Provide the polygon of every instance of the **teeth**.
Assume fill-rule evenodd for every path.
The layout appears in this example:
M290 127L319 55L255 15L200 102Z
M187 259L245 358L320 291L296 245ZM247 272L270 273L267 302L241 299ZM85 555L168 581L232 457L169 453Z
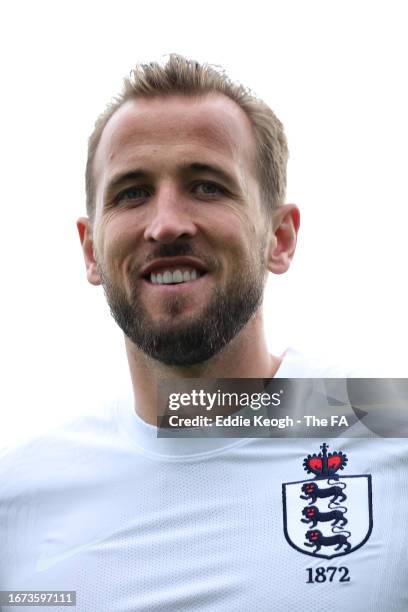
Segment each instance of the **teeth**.
M173 282L175 283L179 283L183 282L183 274L181 271L177 270L173 273L172 278Z
M162 273L150 273L150 281L154 284L174 284L186 282L190 281L195 280L200 276L196 270L186 271L182 271L178 269L173 271L167 270Z

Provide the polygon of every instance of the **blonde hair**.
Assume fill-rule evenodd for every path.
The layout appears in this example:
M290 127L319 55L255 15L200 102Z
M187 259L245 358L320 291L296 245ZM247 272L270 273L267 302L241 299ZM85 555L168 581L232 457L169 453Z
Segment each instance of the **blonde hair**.
M121 94L115 97L105 110L98 118L88 142L88 155L86 167L86 208L88 216L93 219L95 207L95 189L93 173L93 164L96 150L104 128L112 115L129 99L162 97L177 94L190 96L211 93L223 94L235 102L241 107L251 121L255 135L257 151L257 166L262 195L267 211L271 212L278 206L284 202L286 186L286 171L288 156L287 141L282 124L271 109L248 88L231 80L222 68L212 65L199 63L177 54L171 54L164 65L154 62L147 64L137 64L131 73L129 78L125 78Z

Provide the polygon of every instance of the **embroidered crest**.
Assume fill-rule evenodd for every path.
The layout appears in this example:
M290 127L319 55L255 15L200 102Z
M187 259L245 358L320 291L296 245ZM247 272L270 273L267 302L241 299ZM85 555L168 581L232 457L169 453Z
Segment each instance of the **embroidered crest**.
M317 454L309 455L302 461L306 473L315 475L313 479L282 484L284 530L285 536L290 545L300 552L316 557L328 559L348 554L363 546L370 536L372 529L372 500L371 475L349 475L345 476L338 474L347 466L348 458L343 452L327 452L328 446L325 442L321 447L322 451Z

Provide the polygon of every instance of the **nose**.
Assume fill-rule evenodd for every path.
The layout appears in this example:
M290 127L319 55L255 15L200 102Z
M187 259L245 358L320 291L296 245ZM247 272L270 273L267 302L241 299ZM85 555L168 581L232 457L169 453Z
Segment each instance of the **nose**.
M172 186L167 185L162 187L150 205L151 211L149 221L144 233L144 238L149 241L154 241L164 243L170 243L182 237L192 237L196 234L197 230L193 217L192 203L187 201L186 196Z

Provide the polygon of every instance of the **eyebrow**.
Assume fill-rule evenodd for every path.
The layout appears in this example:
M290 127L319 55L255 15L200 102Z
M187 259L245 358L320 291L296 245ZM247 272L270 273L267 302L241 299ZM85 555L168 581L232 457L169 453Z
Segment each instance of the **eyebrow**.
M233 177L228 173L216 165L198 162L194 162L185 166L184 170L195 172L203 172L214 175L227 182L233 182Z
M112 177L106 188L106 194L110 194L116 191L122 184L143 179L147 179L152 174L143 168L137 168L124 173L120 173ZM194 162L180 166L180 170L182 173L195 172L202 172L213 175L228 183L231 183L235 180L228 173L216 165L198 162Z

